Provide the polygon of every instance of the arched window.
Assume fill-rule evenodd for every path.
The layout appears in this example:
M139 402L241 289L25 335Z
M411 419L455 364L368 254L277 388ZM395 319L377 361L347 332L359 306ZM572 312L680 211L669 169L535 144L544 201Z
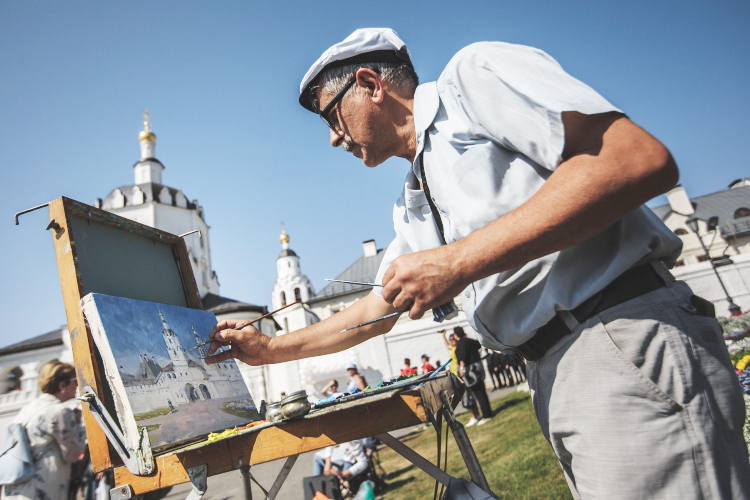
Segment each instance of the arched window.
M736 219L744 217L750 216L750 209L743 207L741 207L734 212L734 218Z
M286 296L285 292L283 290L280 294L281 305L283 306L287 305Z
M294 290L295 298L296 301L301 301L301 292L299 288L295 288Z
M686 230L682 228L679 228L674 231L675 235L681 236L684 235L688 234L687 230Z
M313 293L311 287L309 287L307 288L308 296L309 298L313 297Z

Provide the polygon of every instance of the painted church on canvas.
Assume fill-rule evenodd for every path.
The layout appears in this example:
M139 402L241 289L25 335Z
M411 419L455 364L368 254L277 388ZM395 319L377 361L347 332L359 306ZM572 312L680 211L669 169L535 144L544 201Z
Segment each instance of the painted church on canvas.
M173 331L161 311L159 313L163 327L161 332L171 362L161 367L152 355L140 354L140 364L134 375L121 373L127 395L136 414L139 408L175 407L197 401L231 397L248 392L241 374L232 360L210 365L204 362L209 353L193 327L194 346L200 358L198 362L187 352L177 334Z

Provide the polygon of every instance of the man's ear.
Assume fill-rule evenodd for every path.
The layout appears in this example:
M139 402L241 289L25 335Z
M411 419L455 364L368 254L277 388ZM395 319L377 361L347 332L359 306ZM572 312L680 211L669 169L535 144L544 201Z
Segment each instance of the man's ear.
M379 103L383 101L384 97L384 92L383 81L380 75L372 69L366 68L360 68L356 74L356 82L358 86L364 88L374 103Z

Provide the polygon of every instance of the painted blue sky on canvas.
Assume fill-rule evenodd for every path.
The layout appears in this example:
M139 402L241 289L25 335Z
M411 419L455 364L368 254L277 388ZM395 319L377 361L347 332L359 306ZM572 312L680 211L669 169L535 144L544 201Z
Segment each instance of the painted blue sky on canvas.
M159 313L161 311L171 330L177 335L188 354L194 361L199 362L198 350L190 348L196 345L192 327L202 340L208 340L208 334L216 323L215 315L210 312L98 294L94 294L94 299L111 348L121 372L134 375L140 363L139 355L145 354L153 358L162 367L170 362L162 332L163 326Z

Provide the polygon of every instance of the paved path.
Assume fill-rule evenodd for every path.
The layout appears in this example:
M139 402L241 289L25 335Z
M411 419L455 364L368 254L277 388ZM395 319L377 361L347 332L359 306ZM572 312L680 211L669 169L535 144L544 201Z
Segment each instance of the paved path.
M244 500L244 491L240 471L233 471L209 477L207 491L202 500ZM303 500L304 496L302 485L303 478L311 475L314 452L308 452L300 455L276 498L282 500ZM251 473L266 489L270 488L284 464L286 459L283 459L251 467ZM193 488L188 484L174 486L165 499L170 500L184 500ZM488 394L491 400L498 398L516 390L516 386L493 391L488 389ZM262 491L253 483L252 488L252 499L257 500L264 498ZM398 437L409 432L414 428L407 428L392 432L394 436ZM460 414L467 412L459 403L455 413Z

